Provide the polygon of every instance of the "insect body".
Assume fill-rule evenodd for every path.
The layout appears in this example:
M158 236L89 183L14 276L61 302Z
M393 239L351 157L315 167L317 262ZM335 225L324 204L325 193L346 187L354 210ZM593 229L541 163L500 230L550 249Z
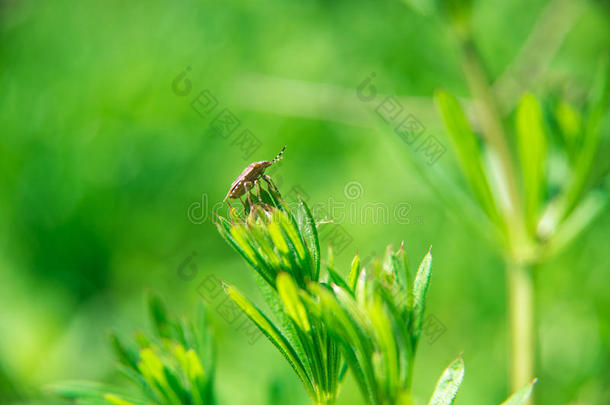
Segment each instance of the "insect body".
M261 178L267 182L272 187L277 190L277 188L269 176L264 173L265 169L282 159L282 155L287 146L284 146L278 155L271 161L259 161L249 164L235 180L232 184L226 196L223 201L230 199L238 199L252 189L258 183Z

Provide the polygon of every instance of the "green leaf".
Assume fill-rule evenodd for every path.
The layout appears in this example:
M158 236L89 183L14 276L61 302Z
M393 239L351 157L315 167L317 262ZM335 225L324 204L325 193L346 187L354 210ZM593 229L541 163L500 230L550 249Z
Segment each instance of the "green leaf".
M348 284L349 288L353 293L355 290L356 286L360 272L360 259L358 255L359 254L356 254L350 265L350 272L348 278Z
M404 242L402 242L399 251L394 254L393 258L394 268L397 273L401 272L403 273L406 286L409 286L411 282L411 276L406 253L404 249ZM406 321L408 324L408 317L410 314L410 310L413 304L413 292L411 288L406 287L400 282L401 293L406 294L406 300L405 298L399 307Z
M104 399L108 402L114 405L137 405L137 403L133 402L130 401L115 394L104 394Z
M326 288L318 284L310 284L311 289L320 299L320 305L325 321L342 347L346 359L354 372L357 381L363 393L371 403L379 403L379 394L371 361L374 350L370 336L367 332L370 328L366 318L361 312L349 292L337 286L333 287L334 294Z
M225 219L219 216L219 222L215 223L220 234L226 242L234 248L258 274L268 282L269 284L274 286L274 282L275 278L273 269L268 266L267 264L258 253L254 251L247 240L242 239L238 242L231 234L232 225Z
M456 396L464 375L464 362L461 357L457 359L446 368L438 381L434 392L428 404L429 405L452 405Z
M418 269L413 285L413 319L411 331L413 340L413 347L415 348L420 335L423 322L427 292L430 280L432 256L431 255L431 247L430 249L422 261Z
M157 336L164 338L171 338L173 335L173 325L169 317L166 307L160 297L154 294L150 294L148 300L149 313Z
M116 398L122 400L126 404L145 405L152 404L152 402L136 398L128 397L117 393L112 389L102 384L86 381L67 381L46 386L46 389L55 395L59 396L66 399L81 400L90 403L98 403L94 400L108 400L108 398ZM118 404L120 402L113 402Z
M85 381L64 381L64 382L52 384L45 387L46 389L52 393L66 399L92 398L99 397L103 397L104 394L110 391L108 387L100 383Z
M435 98L437 106L440 112L456 153L458 160L466 178L479 204L483 210L492 221L499 223L498 214L496 207L482 163L480 150L477 139L469 124L463 111L457 100L447 92L441 90L436 93Z
M110 342L112 347L119 362L133 369L137 369L138 353L130 348L121 341L115 333L110 333Z
M306 360L305 352L302 344L298 336L297 327L295 323L286 312L278 293L278 291L272 286L265 282L261 277L257 277L256 281L267 304L271 310L276 320L279 328L290 343L298 357L303 364L308 375L311 375L311 369L309 364Z
M538 218L545 194L545 168L547 149L547 143L545 126L541 108L535 97L527 92L522 98L517 109L516 120L517 147L520 159L524 190L526 219L529 230L534 234Z
M528 400L532 393L534 386L538 379L534 379L533 381L512 395L505 401L500 405L520 405L524 404Z
M283 272L278 275L276 282L279 295L284 305L284 307L287 313L304 332L308 332L311 328L305 307L299 297L299 290L298 288L288 273Z
M607 56L600 64L589 98L589 111L585 120L583 144L576 161L573 176L571 182L566 191L565 198L565 210L561 220L569 216L577 204L583 196L591 171L597 153L600 140L600 125L603 117L606 112L610 95L610 65Z
M351 291L351 288L339 274L331 268L330 267L326 270L328 270L329 278L331 282L335 284L348 291Z
M583 130L582 129L582 117L579 111L566 100L559 100L554 109L554 113L558 127L566 145L566 152L567 152L572 164L573 164L580 148L580 143Z
M377 298L370 303L368 309L368 315L373 328L375 337L380 350L378 352L383 358L383 376L381 379L386 387L386 392L394 393L399 385L399 359L398 350L395 339L395 335L391 318L383 305L381 300Z
M295 371L310 396L315 399L315 394L312 388L312 384L303 364L286 338L264 314L253 304L246 298L234 287L229 285L225 285L226 293L258 327L261 331L276 347L286 359Z
M591 191L579 204L568 218L562 224L547 242L545 249L543 253L548 257L553 257L575 240L586 228L591 225L594 221L606 208L608 201L608 195L600 191Z
M314 281L318 281L320 270L320 250L319 237L315 220L309 208L303 198L299 195L300 206L305 214L306 218L303 224L302 234L305 240L307 241L309 248L312 252L315 266L315 270L313 278Z

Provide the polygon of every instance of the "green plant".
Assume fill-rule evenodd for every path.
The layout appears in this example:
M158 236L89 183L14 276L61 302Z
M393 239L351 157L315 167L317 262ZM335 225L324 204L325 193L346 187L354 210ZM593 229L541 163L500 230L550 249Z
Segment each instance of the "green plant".
M507 145L499 149L493 144L489 133L480 141L470 125L458 101L446 92L440 90L435 98L465 177L481 210L494 229L496 240L506 260L509 291L509 302L513 351L513 385L529 380L534 372L534 345L533 341L534 313L534 287L532 279L533 268L553 257L564 248L600 213L607 200L606 194L595 188L601 182L592 169L598 152L601 121L607 108L608 90L608 70L604 67L588 101L584 114L579 113L565 99L546 104L546 111L532 94L525 94L515 112L515 144L518 160L514 162ZM568 173L559 179L550 177L549 173L557 168L559 161L568 169ZM506 165L497 162L506 159Z
M383 262L376 261L370 271L361 267L358 255L353 259L347 281L335 270L332 252L330 248L326 277L320 279L320 260L317 226L306 204L300 199L296 216L292 214L277 192L261 190L258 203L246 206L245 219L232 209L230 221L220 217L218 223L219 232L244 258L262 279L267 299L281 323L277 325L233 286L225 286L227 293L287 359L315 403L330 403L334 400L346 366L339 368L341 351L367 403L374 405L409 405L413 403L411 388L416 349L422 330L427 293L430 280L432 255L428 252L412 280L403 246L396 252L388 245ZM436 405L445 405L453 403L464 374L464 361L459 357L443 372L429 403ZM528 398L533 386L533 382L508 400L506 404L520 404ZM332 380L331 391L327 387Z
M231 219L218 218L217 226L220 233L260 276L260 285L265 297L277 320L275 323L233 286L225 286L228 295L259 328L290 363L313 402L317 404L329 404L334 402L345 370L337 345L329 334L326 324L319 319L311 317L294 297L299 288L304 288L310 283L320 283L320 253L316 225L309 209L301 199L295 216L275 191L262 189L260 197L263 202L255 205L242 219L233 208L230 212ZM287 282L280 275L285 271L295 283Z
M472 125L456 99L444 91L438 91L435 98L460 167L474 198L474 209L468 198L463 198L452 182L443 182L444 189L438 194L459 212L470 213L469 224L477 224L487 237L491 234L505 262L507 279L509 318L511 337L511 381L513 389L530 380L535 372L535 356L534 331L535 319L533 274L535 267L555 256L584 230L602 210L608 199L603 183L608 172L606 163L599 159L602 121L608 112L609 76L607 53L603 58L591 91L580 111L568 99L551 97L542 104L531 94L523 91L534 83L550 57L534 58L538 50L530 49L522 55L530 55L530 60L520 58L494 86L475 43L471 16L472 4L471 0L405 0L413 7L426 14L435 15L444 22L450 37L459 51L462 68L472 99L471 105L476 123ZM562 5L553 10L557 13L576 13L578 6ZM537 38L539 44L547 38ZM439 183L435 178L430 184ZM454 204L459 200L466 204Z
M372 405L412 405L414 401L411 389L417 347L422 331L427 293L430 281L432 257L430 251L426 254L412 280L403 246L396 252L389 245L382 262L376 261L370 271L360 267L358 255L353 259L347 281L341 278L333 269L329 267L330 283L323 285L310 283L308 292L301 291L299 297L312 314L323 319L341 345L342 351L367 402ZM464 361L460 356L444 370L429 401L429 405L446 405L453 404L464 375ZM531 393L534 381L507 400L504 404L523 404Z
M261 189L258 203L246 206L243 218L232 208L230 221L220 217L217 224L220 233L259 274L261 287L278 321L274 322L234 287L224 284L227 294L279 350L292 367L315 404L329 404L335 401L342 380L349 366L366 402L372 405L410 405L414 403L411 391L416 350L422 330L428 288L430 282L432 255L427 253L412 280L403 244L397 252L389 245L382 263L376 260L369 271L361 266L358 255L353 259L347 281L335 270L331 248L324 279L320 279L320 258L317 225L307 206L301 198L295 216L276 191ZM151 338L141 333L136 335L136 347L122 342L115 334L110 336L119 364L119 370L133 382L139 391L139 395L123 394L120 390L89 382L65 382L50 387L55 394L85 404L109 403L116 405L163 404L208 405L215 403L213 388L214 378L213 344L203 309L199 311L197 323L171 318L160 298L151 295L148 305L155 333ZM464 375L464 362L460 356L442 373L428 405L448 405L453 404ZM520 405L529 399L535 380L506 400L505 405Z
M360 268L358 255L354 259L346 282L329 266L330 285L308 285L313 297L303 292L301 298L311 312L324 320L340 343L345 357L365 398L372 404L411 404L411 384L416 350L422 328L426 297L430 278L431 254L427 254L418 270L412 288L406 256L402 247L395 253L389 245L382 265L377 261L371 270Z
M185 319L179 320L170 316L160 298L152 295L149 299L149 309L154 331L152 337L141 333L136 334L136 345L124 343L115 334L111 334L111 343L118 361L118 368L135 386L139 394L123 394L120 390L97 383L76 381L59 383L50 387L52 392L66 399L72 399L83 404L99 404L108 403L116 405L165 404L214 405L215 401L213 385L215 372L213 343L203 307L199 310L196 324Z

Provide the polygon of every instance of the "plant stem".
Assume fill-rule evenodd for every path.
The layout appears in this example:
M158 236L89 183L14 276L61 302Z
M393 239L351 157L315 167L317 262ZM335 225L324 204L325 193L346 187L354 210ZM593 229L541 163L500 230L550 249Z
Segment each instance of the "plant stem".
M509 226L510 238L521 239L523 231L520 227L521 222L520 211L521 200L516 172L496 99L491 89L489 78L483 67L480 57L473 40L468 32L457 36L462 56L462 69L466 78L468 86L474 99L474 104L479 122L481 133L493 154L498 159L508 199L507 204L500 204L506 208L505 213L507 215L506 222Z
M517 263L511 260L507 260L506 267L507 277L510 341L510 382L511 392L515 392L527 384L533 379L534 367L534 285L531 266ZM534 402L530 400L530 404Z
M490 86L490 81L484 69L469 29L457 33L463 60L463 69L470 89L474 98L482 132L488 144L498 157L508 196L508 204L504 213L508 232L505 253L507 257L520 258L529 252L528 240L521 209L521 197L514 163L511 154L497 102ZM507 277L510 341L510 378L511 392L515 392L533 379L534 367L534 288L531 267L525 264L523 260L508 259L506 265Z

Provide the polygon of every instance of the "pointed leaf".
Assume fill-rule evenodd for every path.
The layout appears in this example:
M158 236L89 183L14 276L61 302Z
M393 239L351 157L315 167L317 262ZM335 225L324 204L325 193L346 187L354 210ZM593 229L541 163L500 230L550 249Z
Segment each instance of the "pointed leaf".
M527 224L530 231L534 232L545 192L545 165L547 144L545 127L541 109L539 103L533 95L528 93L523 96L517 109L516 118L517 147L520 159L524 189Z
M295 371L309 394L313 398L315 398L310 379L306 372L303 364L296 354L291 345L283 335L267 317L253 304L246 298L234 287L229 285L225 285L226 293L258 327L261 331L276 347L286 359Z
M279 295L284 305L285 310L288 314L304 332L308 332L311 328L306 310L303 304L300 300L298 288L288 273L283 272L278 275L276 282Z
M456 396L464 375L464 360L460 357L448 366L445 370L437 383L435 390L428 404L429 405L452 405Z
M148 301L149 311L156 334L160 337L167 338L175 337L175 327L161 298L155 294L150 294Z
M420 335L423 322L428 287L430 280L432 255L430 249L419 266L413 285L413 320L412 325L413 347L416 347Z
M535 378L533 381L512 395L505 401L500 405L520 405L525 404L531 395L535 384L538 381Z
M359 254L356 254L351 264L350 268L350 272L348 278L348 285L350 290L354 292L357 284L358 278L360 271L360 259L358 255Z
M112 333L110 336L111 345L119 362L133 369L137 369L138 353L134 350L130 348L121 341L115 333Z
M572 211L583 196L599 146L601 135L600 126L603 117L606 112L610 95L610 64L607 56L600 64L597 74L589 99L589 113L585 121L584 135L583 144L576 161L572 180L566 191L565 198L565 210L562 219L566 218Z
M315 266L315 270L313 280L318 282L320 270L320 250L319 237L315 220L309 208L303 198L299 195L300 206L305 214L306 218L303 224L302 234L307 242L313 256Z
M442 116L444 123L453 145L463 172L476 198L483 210L488 216L493 221L497 222L497 211L487 178L482 165L480 149L475 135L471 129L464 113L459 103L455 98L445 91L437 91L435 99L437 106Z

